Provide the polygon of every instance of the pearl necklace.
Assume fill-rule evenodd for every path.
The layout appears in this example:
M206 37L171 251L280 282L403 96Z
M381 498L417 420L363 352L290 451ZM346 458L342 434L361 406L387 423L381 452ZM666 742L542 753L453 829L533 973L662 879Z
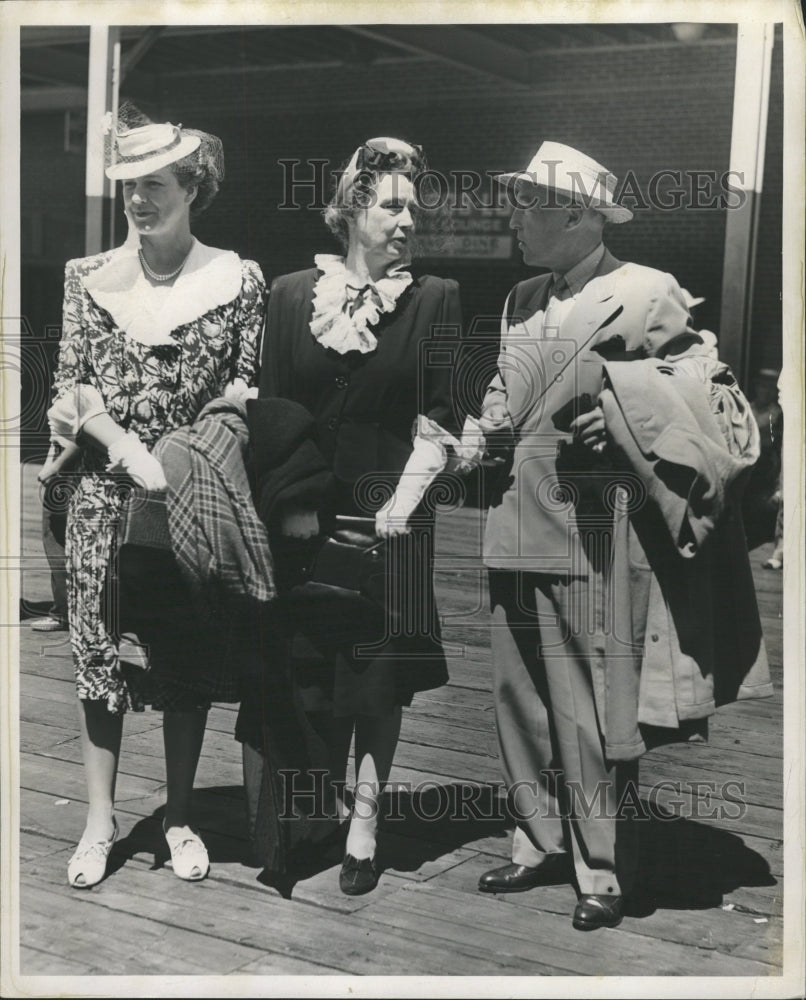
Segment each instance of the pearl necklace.
M156 272L149 266L145 257L141 249L138 249L139 258L143 269L152 280L159 282L165 282L177 277L185 265L192 249L191 245L191 249L177 268L173 271L167 274L161 274Z

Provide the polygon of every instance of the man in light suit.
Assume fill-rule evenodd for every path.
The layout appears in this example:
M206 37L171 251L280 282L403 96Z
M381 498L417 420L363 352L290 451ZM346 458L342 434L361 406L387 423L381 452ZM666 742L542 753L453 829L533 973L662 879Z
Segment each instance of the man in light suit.
M576 877L580 895L572 922L579 930L619 924L635 872L634 825L615 812L626 791L637 801L637 762L614 764L605 758L592 677L601 677L607 627L606 574L612 510L607 504L607 483L614 479L607 457L607 432L598 400L604 358L623 360L680 352L695 338L682 291L670 274L615 259L602 242L604 224L627 222L633 213L613 201L616 178L595 161L571 147L545 141L525 171L499 176L516 204L511 219L525 263L550 271L520 283L510 292L504 308L498 371L486 394L480 424L489 448L499 435L509 436L511 465L489 509L483 550L490 581L496 720L504 775L517 821L510 864L481 876L481 892L515 892Z

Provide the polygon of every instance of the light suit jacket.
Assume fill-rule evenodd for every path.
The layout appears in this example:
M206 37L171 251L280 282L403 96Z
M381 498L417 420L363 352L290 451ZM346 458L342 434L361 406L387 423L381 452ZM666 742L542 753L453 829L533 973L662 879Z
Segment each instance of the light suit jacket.
M641 265L620 262L606 251L592 279L585 285L560 327L559 337L542 337L542 311L546 305L553 276L543 275L521 282L511 291L504 309L497 373L487 392L484 404L504 403L515 427L514 447L497 491L493 492L485 533L484 560L486 566L536 572L585 574L589 568L588 558L577 540L578 522L601 511L601 478L610 475L590 450L574 441L568 425L576 416L593 406L602 387L603 359L622 360L681 353L692 343L701 340L692 328L682 292L673 276Z

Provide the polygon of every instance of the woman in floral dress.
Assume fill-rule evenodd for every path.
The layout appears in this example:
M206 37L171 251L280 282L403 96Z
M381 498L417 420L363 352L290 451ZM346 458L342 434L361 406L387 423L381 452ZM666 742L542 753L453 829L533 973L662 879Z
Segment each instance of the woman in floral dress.
M101 881L119 827L114 815L114 794L124 713L149 703L163 711L168 799L163 826L175 874L190 881L205 878L210 865L204 843L189 825L190 800L212 692L196 690L152 669L147 672L123 666L103 601L123 500L121 477L155 492L167 488L162 468L150 449L167 432L193 422L207 402L225 393L244 393L256 382L258 345L264 319L265 287L259 265L229 252L205 246L192 237L190 223L213 200L224 172L221 142L214 136L169 124L153 124L141 116L136 127L111 133L108 177L122 180L122 194L130 232L123 247L66 264L63 329L50 422L55 442L74 448L77 435L84 446L80 477L69 507L66 546L69 581L69 614L89 806L85 832L68 867L69 883L82 889Z

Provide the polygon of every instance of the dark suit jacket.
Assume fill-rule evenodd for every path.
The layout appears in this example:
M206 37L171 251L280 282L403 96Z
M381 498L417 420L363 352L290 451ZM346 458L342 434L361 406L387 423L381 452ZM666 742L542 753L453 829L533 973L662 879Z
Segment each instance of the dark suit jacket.
M568 427L572 419L595 402L602 387L603 358L626 359L682 352L687 344L697 340L681 289L671 275L640 265L620 262L606 251L593 278L586 284L560 328L558 338L544 339L534 326L543 322L538 314L547 304L552 275L542 275L522 282L512 290L505 305L497 373L485 396L485 407L494 402L504 402L515 426L515 440L510 471L489 510L483 556L487 566L550 573L587 572L588 558L575 541L580 516L596 507L595 496L601 493L600 479L608 475L590 450L574 442Z
M457 282L428 275L417 276L399 299L395 311L382 315L373 330L379 341L376 350L362 355L356 351L340 354L319 344L310 333L314 289L321 272L313 268L275 278L271 288L261 366L259 396L292 399L312 414L320 450L337 479L351 487L364 476L381 476L396 484L412 450L412 425L420 413L456 434L464 421L464 413L456 413L451 388L453 364L449 359L459 343L461 312ZM365 516L371 511L363 509L354 512ZM437 348L437 362L431 357Z

